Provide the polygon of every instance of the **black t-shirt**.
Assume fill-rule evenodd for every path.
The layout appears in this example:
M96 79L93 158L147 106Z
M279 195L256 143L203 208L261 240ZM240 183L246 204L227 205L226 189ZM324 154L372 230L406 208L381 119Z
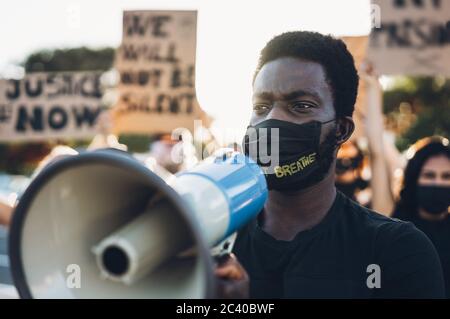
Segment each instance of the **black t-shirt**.
M250 275L250 298L444 298L444 287L442 273L438 255L429 239L411 223L385 217L357 204L338 192L332 207L320 224L311 229L298 233L292 241L277 240L262 230L255 218L239 231L233 250L238 259Z
M438 221L428 221L422 218L418 217L410 220L415 224L415 226L426 234L434 245L440 258L443 271L446 293L446 298L450 298L450 214L444 220Z

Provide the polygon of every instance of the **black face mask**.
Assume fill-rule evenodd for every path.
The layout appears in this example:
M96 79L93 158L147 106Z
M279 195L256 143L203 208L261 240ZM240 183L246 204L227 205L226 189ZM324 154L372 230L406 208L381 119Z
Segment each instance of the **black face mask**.
M285 121L270 119L253 126L248 127L243 143L243 149L245 154L255 160L265 173L269 189L284 191L293 191L303 189L315 184L323 179L328 172L333 161L336 144L335 132L330 133L322 144L320 144L321 129L322 125L335 120L325 122L313 121L302 124L297 124Z
M438 186L417 186L417 197L418 205L426 211L431 214L439 215L440 214L447 211L450 204L450 187Z

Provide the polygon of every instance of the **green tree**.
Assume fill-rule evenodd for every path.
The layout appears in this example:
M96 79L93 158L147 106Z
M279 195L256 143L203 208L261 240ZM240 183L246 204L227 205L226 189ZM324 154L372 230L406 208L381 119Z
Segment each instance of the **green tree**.
M419 139L427 136L436 135L440 135L448 138L450 135L450 79L446 79L441 77L432 78L426 77L399 77L394 80L394 84L391 88L384 92L384 111L393 126L395 126L397 135L397 145L402 151Z
M114 57L115 53L115 49L110 47L98 49L92 49L84 47L78 48L63 49L49 50L41 50L33 53L28 56L23 63L26 73L37 72L75 71L103 70L105 71L109 69L113 66Z

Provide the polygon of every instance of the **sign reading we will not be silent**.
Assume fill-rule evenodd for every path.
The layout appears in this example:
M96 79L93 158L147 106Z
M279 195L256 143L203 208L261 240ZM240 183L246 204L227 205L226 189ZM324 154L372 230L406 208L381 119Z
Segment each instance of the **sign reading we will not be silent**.
M119 93L119 99L113 113L114 133L132 133L145 134L168 133L177 128L186 128L193 132L194 120L202 120L204 125L209 125L209 119L205 112L199 107L196 97L195 84L196 26L196 11L125 11L123 19L123 36L122 43L117 52L115 65L120 74Z
M103 94L100 82L101 72L63 72L59 73L30 73L20 80L0 80L0 141L4 142L27 141L35 141L53 139L83 139L92 138L97 132L96 122L102 110L101 99Z

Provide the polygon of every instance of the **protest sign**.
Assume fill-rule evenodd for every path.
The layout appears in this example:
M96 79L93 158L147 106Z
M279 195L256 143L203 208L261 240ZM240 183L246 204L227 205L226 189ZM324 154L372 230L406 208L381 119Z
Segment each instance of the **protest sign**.
M377 7L381 19L380 24L373 27L370 37L368 56L378 74L389 75L408 75L423 76L450 75L450 1L446 0L373 0L373 6Z
M206 125L209 119L197 103L195 87L196 23L196 11L125 11L123 23L123 39L116 58L116 68L120 74L120 82L118 86L119 99L114 111L114 133L134 133L143 134L170 133L173 129L182 127L193 131L194 125L194 120L202 120Z
M5 142L46 140L51 139L81 139L93 137L96 133L96 121L103 109L101 104L102 90L100 83L100 72L66 72L64 73L32 73L19 80L0 80L0 141Z

